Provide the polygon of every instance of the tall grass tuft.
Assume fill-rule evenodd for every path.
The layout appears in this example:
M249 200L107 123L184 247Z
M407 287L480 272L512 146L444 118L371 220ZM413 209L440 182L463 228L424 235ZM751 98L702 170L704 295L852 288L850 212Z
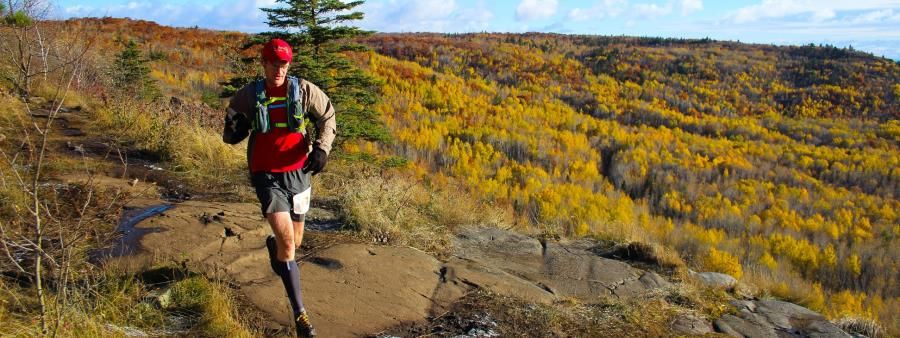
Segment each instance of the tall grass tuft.
M224 285L213 282L203 277L195 276L175 283L171 290L173 307L183 310L191 311L199 315L199 321L192 331L205 336L214 337L253 337L252 333L246 329L243 323L239 320L235 305Z
M245 184L246 178L246 145L238 146L232 146L222 142L220 134L198 126L184 125L179 125L175 128L178 132L170 146L169 153L177 171L196 187L205 191L218 190L224 187L232 187Z
M60 313L60 325L51 327L58 337L94 337L147 335L158 336L251 337L255 336L242 321L231 296L231 291L221 284L201 276L194 276L162 285L150 285L135 276L109 270L105 270L80 282L67 290L66 302L57 308L57 303L51 302L53 313ZM37 300L32 290L7 284L0 278L0 322L0 337L31 337L40 335L40 327L36 322L37 314L34 310ZM157 295L169 290L169 301L163 305L156 301L153 292Z
M142 151L153 155L163 161L192 189L209 193L234 193L246 184L246 144L233 146L223 143L219 131L206 126L212 124L201 121L199 115L184 111L185 105L157 102L147 102L123 100L106 107L97 106L90 110L97 122L96 131L113 139L117 143L129 149Z
M375 165L345 160L329 164L331 172L320 175L325 196L333 196L341 206L340 214L349 226L363 236L378 242L408 245L436 254L444 253L449 249L452 235L461 227L480 226L507 227L507 215L504 211L482 202L466 192L450 184L438 188L401 170L379 168Z
M884 329L874 320L866 318L856 317L844 317L834 322L836 325L846 332L865 336L871 338L879 338L885 336Z

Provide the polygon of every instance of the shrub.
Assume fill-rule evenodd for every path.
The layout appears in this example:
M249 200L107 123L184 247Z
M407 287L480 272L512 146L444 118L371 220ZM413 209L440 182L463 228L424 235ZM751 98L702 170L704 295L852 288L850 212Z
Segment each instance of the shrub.
M742 266L736 257L725 251L721 251L713 247L710 247L706 255L702 259L701 264L704 270L719 272L727 274L739 279L742 277L743 273Z
M369 163L344 161L329 164L332 171L320 178L325 180L321 186L326 192L318 196L334 195L341 205L342 216L350 226L364 236L383 242L410 245L434 253L441 253L449 248L451 235L461 227L475 225L502 226L505 222L505 214L500 210L480 202L478 198L451 185L439 188L398 171L381 170Z
M210 337L251 337L252 335L237 318L238 316L235 305L222 285L212 282L205 278L197 276L177 282L172 286L171 291L173 307L200 314L199 322L194 331Z
M32 18L28 16L28 14L23 11L17 11L8 13L4 18L3 21L6 25L17 27L25 27L31 25L32 21Z

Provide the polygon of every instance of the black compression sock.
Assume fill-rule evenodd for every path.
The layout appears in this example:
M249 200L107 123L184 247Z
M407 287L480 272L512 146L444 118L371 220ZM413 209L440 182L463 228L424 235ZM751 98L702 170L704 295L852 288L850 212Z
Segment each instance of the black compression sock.
M279 261L277 258L277 248L276 239L274 235L269 235L266 239L266 245L271 267L273 271L277 275L281 276L284 266L283 262Z
M279 270L281 278L285 288L293 311L294 317L298 316L303 308L300 280L300 274L299 267L295 261L291 261L287 262L279 262L284 268Z

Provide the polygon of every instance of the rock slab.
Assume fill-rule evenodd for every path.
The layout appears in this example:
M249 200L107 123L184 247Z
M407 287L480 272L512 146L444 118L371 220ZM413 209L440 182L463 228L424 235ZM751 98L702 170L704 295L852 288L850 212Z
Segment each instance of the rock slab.
M563 297L574 297L586 302L600 301L603 297L613 297L624 298L644 294L650 290L668 287L670 283L655 273L634 268L623 262L601 257L590 250L591 246L584 241L554 242L542 242L536 239L510 231L493 228L479 228L462 232L454 240L454 256L508 273L511 277L522 279L516 285L531 284L550 293L554 298ZM501 294L511 294L519 296L523 294L520 290L492 285L478 285ZM531 299L545 299L545 296L529 293Z
M739 310L736 315L725 315L714 322L716 330L734 337L852 337L826 319L822 315L801 306L792 303L774 300L758 301L744 301L736 300L731 303Z

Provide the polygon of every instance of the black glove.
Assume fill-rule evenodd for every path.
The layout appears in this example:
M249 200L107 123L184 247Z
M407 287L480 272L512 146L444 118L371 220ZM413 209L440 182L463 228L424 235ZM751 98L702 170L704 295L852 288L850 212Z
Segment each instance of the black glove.
M315 148L312 152L308 154L305 165L302 169L303 173L312 173L312 175L317 174L323 170L327 162L327 155L325 151L319 148Z

